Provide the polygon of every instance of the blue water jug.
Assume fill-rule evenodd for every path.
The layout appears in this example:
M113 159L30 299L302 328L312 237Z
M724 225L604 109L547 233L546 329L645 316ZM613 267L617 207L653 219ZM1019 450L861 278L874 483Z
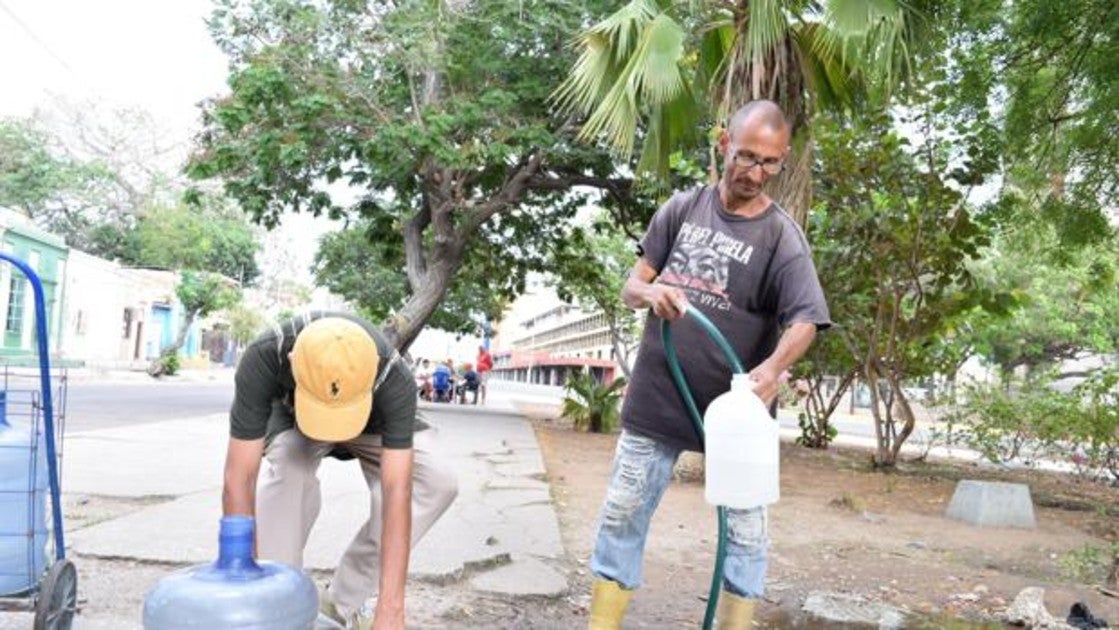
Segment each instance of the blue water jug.
M36 585L46 566L46 547L47 533L45 503L49 479L45 449L41 434L34 433L30 427L9 424L6 419L6 392L0 391L0 596L16 595L27 591Z
M163 578L146 594L143 612L144 630L311 630L317 617L318 603L316 588L309 578L299 571L278 563L264 562L258 563L253 559L254 521L251 517L233 516L221 518L219 556L215 563L187 568Z

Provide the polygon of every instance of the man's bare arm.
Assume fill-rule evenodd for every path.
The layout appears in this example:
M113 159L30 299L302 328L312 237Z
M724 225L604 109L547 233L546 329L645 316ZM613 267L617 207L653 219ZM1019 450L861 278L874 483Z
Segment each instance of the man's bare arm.
M375 615L376 628L403 628L405 587L411 543L412 485L413 453L412 449L384 449L381 462L382 506L381 565L378 603Z
M228 446L224 474L223 499L223 512L225 516L236 515L255 516L255 502L256 482L264 447L264 439L244 440L230 437Z

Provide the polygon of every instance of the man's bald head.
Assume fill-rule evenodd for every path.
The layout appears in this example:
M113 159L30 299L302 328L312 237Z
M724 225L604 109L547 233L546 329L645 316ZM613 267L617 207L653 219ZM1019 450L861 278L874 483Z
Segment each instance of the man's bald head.
M790 127L783 113L777 104L769 100L754 100L740 108L734 113L730 121L728 131L731 136L736 136L739 130L748 123L763 125L774 131L786 134L790 133Z

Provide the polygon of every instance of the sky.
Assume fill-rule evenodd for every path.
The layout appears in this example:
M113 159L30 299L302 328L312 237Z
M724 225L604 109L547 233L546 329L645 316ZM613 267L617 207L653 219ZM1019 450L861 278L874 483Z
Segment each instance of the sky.
M197 119L197 102L224 90L226 59L211 41L204 22L210 7L210 0L176 0L172 2L155 2L148 0L100 0L92 2L77 0L0 0L0 115L24 115L56 93L80 100L96 97L116 104L140 106L152 112L160 122L187 135Z
M225 91L226 59L213 43L204 22L212 7L212 0L0 0L0 116L22 117L30 115L36 107L47 107L56 95L78 102L94 100L116 107L139 107L151 113L162 130L187 145L198 125L198 102ZM412 355L473 360L478 343L477 337L458 338L436 331L426 331L412 347ZM306 215L287 215L280 229L301 236L324 233L331 227ZM298 250L305 259L303 267L309 266L315 247L310 243Z

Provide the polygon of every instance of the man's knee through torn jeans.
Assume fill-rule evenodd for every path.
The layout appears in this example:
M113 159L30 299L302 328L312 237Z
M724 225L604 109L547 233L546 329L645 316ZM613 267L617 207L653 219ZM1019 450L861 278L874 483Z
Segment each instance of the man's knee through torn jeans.
M623 431L619 438L606 497L599 520L595 546L591 559L591 571L599 577L612 580L627 589L635 589L642 584L642 558L649 525L653 514L671 480L673 467L681 450L662 444L651 438ZM764 507L745 510L727 510L728 536L724 566L724 588L742 597L762 597L767 566L767 515ZM700 518L715 518L713 510Z

